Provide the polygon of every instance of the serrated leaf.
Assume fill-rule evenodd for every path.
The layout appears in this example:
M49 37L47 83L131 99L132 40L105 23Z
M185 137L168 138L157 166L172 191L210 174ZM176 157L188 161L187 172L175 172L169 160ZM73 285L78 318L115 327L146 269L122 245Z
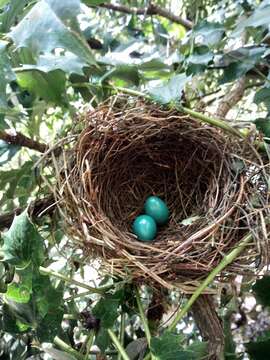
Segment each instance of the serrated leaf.
M256 128L263 133L265 137L270 138L270 118L259 118L254 121L255 125L256 123ZM270 106L270 98L269 100L269 108Z
M251 360L267 360L269 359L270 345L270 341L269 332L268 334L266 333L263 337L258 339L255 341L249 341L251 342L245 344L246 349L248 354L249 354Z
M106 328L111 328L114 324L116 320L119 315L118 309L120 302L121 298L123 294L122 290L119 290L113 295L108 294L105 298L101 298L97 304L93 308L92 312L95 317L100 320L100 326Z
M183 348L182 344L183 340L183 336L174 334L169 332L165 332L162 336L158 337L154 337L151 339L150 348L152 353L156 358L158 360L197 360L204 359L206 355L207 348L207 344L204 342L197 341L190 345L185 348Z
M105 351L109 346L111 342L110 336L109 335L107 329L103 328L100 328L96 336L95 343L99 348L102 352L106 352Z
M16 77L11 67L11 66L6 50L7 43L3 41L0 40L0 70L1 68L0 75L0 108L6 108L7 106L7 99L6 90L7 84L16 78Z
M64 105L66 100L65 99L65 86L66 80L65 73L59 70L55 70L48 73L46 73L36 70L28 70L30 71L20 72L17 76L17 80L20 86L26 89L31 93L33 93L39 96L48 102L51 102L55 104Z
M159 337L152 337L150 345L151 352L155 356L157 360L186 360L186 356L183 352L183 347L180 345L183 340L182 336L177 335L167 332L164 333L164 334Z
M265 275L265 276L258 280L256 282L253 286L253 292L254 292L257 299L262 305L266 306L270 306L270 277L269 275Z
M11 160L15 154L19 151L21 147L17 145L9 144L6 142L2 140L0 140L0 166L4 165L5 164Z
M185 74L177 74L179 75L174 75L170 80L164 83L160 86L152 87L154 88L149 88L148 91L149 95L151 96L153 100L162 104L168 104L172 102L180 102L180 101L182 94L185 85L189 79Z
M33 271L32 264L30 264L27 268L21 269L17 269L14 276L13 280L8 286L7 293L6 291L5 297L9 300L16 301L14 302L21 303L28 303L30 300L32 292L32 281Z
M64 71L67 75L73 74L77 74L84 75L83 69L87 64L83 61L77 56L71 53L67 52L63 55L45 54L40 56L36 65L23 65L21 69L24 70L38 70L44 73L50 72L54 70L60 70Z
M7 33L10 29L18 19L22 12L24 8L29 2L29 0L11 0L13 1L8 0L9 4L3 9L3 13L1 13L0 18L0 32Z
M245 28L250 27L269 26L270 6L265 5L261 4L263 6L260 6L253 12L251 16L250 16L246 19L241 21L231 35L233 37L239 37L242 31L243 32Z
M90 48L79 30L76 17L77 17L80 8L80 4L79 0L68 0L68 2L61 2L53 0L41 0L34 6L22 20L9 34L17 47L28 47L34 55L35 53L37 57L41 54L48 53L57 48L61 48L71 52L88 64L95 65L96 63Z
M254 97L254 102L257 104L264 103L269 110L270 108L270 88L265 87L257 91Z
M222 38L225 30L223 25L219 23L211 22L206 21L208 20L203 20L203 21L194 26L192 30L193 35L197 44L205 45L208 46L212 46L219 42Z
M27 210L26 210L19 215L15 217L9 230L3 235L4 243L2 250L3 251L4 259L3 260L9 263L18 267L22 268L29 264L31 260L37 261L37 255L40 251L40 247L42 246L42 239L33 224L31 222Z

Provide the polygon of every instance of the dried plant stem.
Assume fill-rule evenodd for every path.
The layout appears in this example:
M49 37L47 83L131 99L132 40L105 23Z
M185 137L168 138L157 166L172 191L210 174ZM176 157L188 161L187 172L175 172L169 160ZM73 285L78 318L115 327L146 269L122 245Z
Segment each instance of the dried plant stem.
M108 333L112 340L115 346L121 355L123 360L130 360L128 355L127 354L125 350L119 341L117 337L113 331L112 329L108 329Z
M209 275L196 290L193 294L189 299L183 308L177 313L175 318L168 328L169 331L173 331L178 323L183 317L190 309L193 304L203 291L214 279L228 264L232 263L237 256L243 251L248 244L253 238L253 235L249 232L242 240L236 248L232 250L229 254L225 256L219 264Z
M71 284L77 285L79 287L84 288L94 293L103 294L110 288L111 288L111 286L107 286L99 288L95 288L71 278L68 277L64 275L50 269L39 266L41 267L39 269L42 274L51 276L59 279Z

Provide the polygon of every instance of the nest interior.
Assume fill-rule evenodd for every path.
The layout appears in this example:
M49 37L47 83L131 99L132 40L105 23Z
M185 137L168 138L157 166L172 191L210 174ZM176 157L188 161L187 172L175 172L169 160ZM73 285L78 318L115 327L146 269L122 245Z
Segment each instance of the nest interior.
M76 243L93 258L100 258L109 271L124 277L129 276L138 281L155 283L167 287L180 282L192 282L204 277L218 264L225 254L237 244L247 232L252 231L254 235L254 243L246 251L244 255L226 269L226 274L243 272L256 259L265 259L267 255L267 246L260 246L262 241L267 242L267 237L261 223L268 212L267 169L257 151L250 142L231 137L213 127L200 123L196 120L175 110L165 109L153 104L146 103L139 99L131 100L124 96L111 99L97 108L84 114L80 122L84 128L72 150L66 152L67 161L66 170L61 172L61 188L58 192L67 222L67 228ZM169 223L159 229L156 239L149 243L138 241L131 230L135 217L143 212L143 204L149 195L157 195L167 203L170 213Z

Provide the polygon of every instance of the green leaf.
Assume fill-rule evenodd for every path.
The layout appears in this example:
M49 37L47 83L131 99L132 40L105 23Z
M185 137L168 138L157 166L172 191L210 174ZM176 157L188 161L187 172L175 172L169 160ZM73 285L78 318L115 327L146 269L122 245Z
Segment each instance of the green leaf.
M105 298L101 298L97 304L93 308L92 312L95 317L100 320L100 323L101 327L107 328L111 328L114 324L116 320L119 315L118 309L123 293L121 289L114 294L112 295L108 294Z
M17 145L9 144L2 140L0 140L0 166L4 165L5 164L11 160L15 154L19 151L21 147Z
M111 342L111 339L108 333L107 329L103 328L100 328L98 332L95 340L95 344L99 347L102 352L106 352L105 351L109 346Z
M267 88L265 87L256 92L256 93L254 97L254 102L257 104L264 103L269 110L270 108L270 88Z
M28 303L30 300L32 292L32 281L33 271L32 264L30 264L27 268L21 269L17 269L13 280L8 286L8 289L5 295L5 296L8 300L12 300L18 303Z
M256 125L256 128L263 133L265 137L270 138L270 118L258 118L254 121ZM269 101L269 109L270 107L270 99Z
M186 360L186 356L183 352L183 348L181 345L182 340L183 342L183 337L179 335L177 335L167 332L164 333L164 334L159 337L154 337L151 339L150 348L152 353L157 359L158 360L176 360L174 359L181 360Z
M270 306L270 276L266 275L265 276L258 280L257 280L252 289L255 294L256 298L262 305L266 306Z
M31 222L27 210L26 210L18 216L15 217L9 230L3 235L4 243L2 250L4 255L4 261L22 268L29 264L32 259L34 262L38 261L39 256L40 252L40 248L42 245L42 239L33 224Z
M158 86L150 88L148 90L149 95L151 96L153 100L162 104L167 104L173 102L180 102L183 90L185 85L189 79L185 74L177 74L179 75L174 75L170 80Z
M225 30L223 25L219 23L211 22L206 21L208 20L204 20L194 26L192 30L193 35L196 44L206 45L206 46L210 47L214 45L219 42L222 38Z
M47 73L54 70L60 70L64 71L67 75L73 74L77 74L84 75L83 69L87 64L83 61L77 56L71 53L67 52L63 55L45 54L40 56L36 65L23 65L21 69L24 70L39 70L40 72Z
M4 171L0 171L0 188L5 190L2 196L0 204L5 204L11 201L16 198L19 202L20 206L25 206L31 192L36 184L36 178L33 169L34 162L36 161L36 157L32 157L32 161L28 161L23 164L18 168L10 170Z
M26 89L31 93L33 93L39 96L43 99L49 102L56 104L64 105L66 103L65 94L65 86L66 80L65 73L59 70L55 70L48 73L46 73L36 70L29 70L31 71L20 72L17 76L17 80L20 86Z
M11 0L0 0L0 8L2 8Z
M6 50L7 43L3 41L0 40L0 70L1 68L0 75L0 107L4 107L3 108L7 107L7 99L6 90L7 84L16 78L15 74L12 70L8 56Z
M252 341L248 343L245 344L246 349L249 355L251 360L269 360L270 344L270 335L268 332L268 336L264 336L260 338L256 341Z
M243 32L245 28L250 27L268 26L269 24L270 11L270 7L269 4L265 4L263 1L261 5L253 12L251 16L244 20L241 19L241 21L231 35L233 37L239 37L239 35Z
M165 332L162 336L158 337L154 337L151 339L150 348L152 353L157 360L197 360L204 359L206 355L207 347L207 343L203 342L197 341L192 344L184 349L182 345L183 339L183 335L176 335L169 332Z
M18 19L27 3L29 3L29 0L8 0L9 4L3 9L3 13L1 13L0 18L0 32L4 33L8 32ZM2 1L2 3L7 1L3 0Z
M18 48L22 47L26 47L30 49L32 53L37 55L49 53L56 48L62 48L76 55L82 60L88 64L94 65L96 63L90 48L80 31L77 22L77 17L80 12L80 0L70 0L63 2L51 0L41 0L33 7L23 19L9 34Z

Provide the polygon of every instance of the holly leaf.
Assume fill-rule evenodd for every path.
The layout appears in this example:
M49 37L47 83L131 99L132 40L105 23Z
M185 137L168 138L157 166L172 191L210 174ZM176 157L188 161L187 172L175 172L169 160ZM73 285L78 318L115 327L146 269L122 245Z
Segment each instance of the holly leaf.
M16 271L13 280L8 286L7 292L6 292L5 296L8 300L12 300L18 303L28 303L30 300L32 292L32 284L33 270L31 262L30 265L27 267L23 269L16 269Z
M23 268L29 264L32 259L34 263L35 262L39 262L40 256L40 248L42 247L43 241L41 237L37 231L35 227L31 222L26 208L26 210L18 216L15 217L10 228L3 236L4 244L2 248L4 258L3 260L7 262L20 268Z
M268 110L269 108L270 110L270 88L265 87L256 92L256 93L254 97L254 102L257 104L264 103Z
M66 103L65 94L65 90L66 78L65 73L59 70L50 71L49 73L45 73L41 71L34 70L20 72L17 76L18 83L22 88L26 89L31 93L37 94L39 96L43 99L54 104L65 105Z
M270 336L269 332L266 332L263 336L259 337L256 341L249 341L251 342L245 344L246 349L249 355L251 360L267 360L269 359L270 345Z
M11 0L5 1L7 0L1 0L1 3L4 4L8 2L8 5L3 8L3 12L0 15L0 32L5 33L9 31L10 29L19 18L21 13L22 13L24 8L30 0L15 0L9 1Z
M9 144L6 142L2 140L0 140L0 166L4 165L5 164L11 160L15 154L19 151L21 147L17 145Z
M161 85L154 87L148 89L148 92L152 99L157 102L163 104L168 104L172 102L180 102L180 101L182 94L185 85L189 79L185 74L177 74L179 75L175 75L170 79Z
M70 0L63 2L51 0L41 0L36 4L9 34L15 44L18 48L25 47L29 48L33 54L37 57L41 54L51 53L55 48L62 48L76 55L87 64L96 65L96 62L89 46L80 31L77 21L77 17L81 11L79 0Z
M265 137L270 138L270 118L258 118L253 122L256 124L256 128L263 133Z
M192 31L195 41L196 44L205 45L209 47L213 46L214 45L219 42L222 38L225 30L223 25L219 23L211 22L207 22L209 21L205 20L195 25Z
M40 56L38 60L36 65L32 65L28 64L22 66L21 70L38 70L44 73L48 73L54 70L60 70L64 71L67 75L73 74L77 74L84 75L83 69L87 64L83 61L77 56L69 52L67 52L63 55L45 54Z
M260 26L268 26L269 24L270 8L269 4L262 2L260 6L253 12L251 16L244 20L241 19L241 22L237 25L236 29L232 32L231 36L235 38L235 37L239 37L242 32L243 32L245 28L249 27L253 27L256 28Z
M255 282L252 289L255 294L256 299L263 305L266 306L270 306L270 276L266 275L265 276Z
M118 311L119 303L119 299L118 299L113 296L108 296L105 298L103 298L99 300L99 301L94 307L92 311L94 316L98 319L100 320L100 326L105 328L107 329L113 326L119 314Z
M164 334L159 337L152 337L150 345L150 348L153 355L159 360L176 360L174 359L183 360L181 359L186 360L185 354L183 354L183 348L181 344L182 340L183 342L183 337L180 335L176 335L169 332L165 332Z
M195 360L204 359L206 355L207 347L207 343L203 342L197 341L184 349L182 345L183 340L183 336L174 334L169 332L165 332L162 336L158 337L154 337L151 339L150 348L152 353L156 358L158 360L175 360L173 359L182 360Z
M0 108L3 107L3 108L7 107L7 97L6 90L7 84L13 80L15 80L16 77L11 67L11 66L6 50L7 43L3 41L0 40L0 69L1 67L0 76Z

